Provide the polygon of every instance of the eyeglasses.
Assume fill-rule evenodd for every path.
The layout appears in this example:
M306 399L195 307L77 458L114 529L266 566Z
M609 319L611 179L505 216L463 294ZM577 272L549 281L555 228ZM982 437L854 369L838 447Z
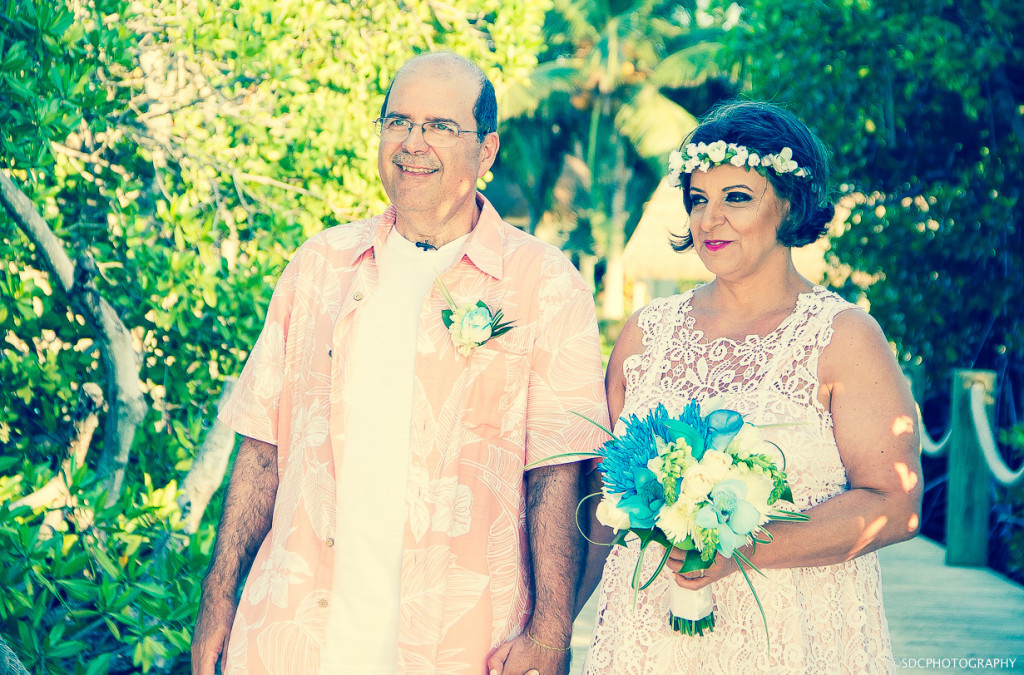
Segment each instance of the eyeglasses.
M404 141L416 126L421 127L423 138L426 143L437 148L452 147L463 133L478 133L478 130L461 130L454 122L433 122L415 123L408 119L396 117L383 117L376 119L373 123L379 136L384 141L389 142Z

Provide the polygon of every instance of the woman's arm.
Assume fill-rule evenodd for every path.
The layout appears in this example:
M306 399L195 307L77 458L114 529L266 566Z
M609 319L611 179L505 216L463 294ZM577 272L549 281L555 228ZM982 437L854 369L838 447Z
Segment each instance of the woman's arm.
M787 568L836 564L917 535L920 525L922 483L916 409L907 384L877 323L863 311L845 311L836 316L833 340L823 352L819 364L820 400L831 411L837 445L848 477L850 489L806 511L811 520L799 523L772 523L768 528L774 539L771 545L758 546L751 560L760 568ZM707 570L704 577L689 581L676 577L682 587L698 588L737 570L736 562L719 557L717 563ZM677 571L681 563L681 551L669 565Z
M613 530L599 523L596 518L596 509L601 497L591 497L586 503L588 544L583 575L577 595L575 612L577 616L600 582L604 564L611 547L610 543L615 535ZM624 326L610 356L605 381L610 423L613 428L621 413L625 397L625 383L623 365L627 357L642 352L642 331L637 324L638 311L631 316ZM587 495L600 492L602 485L600 472L595 468L599 465L596 460L590 464L585 481Z

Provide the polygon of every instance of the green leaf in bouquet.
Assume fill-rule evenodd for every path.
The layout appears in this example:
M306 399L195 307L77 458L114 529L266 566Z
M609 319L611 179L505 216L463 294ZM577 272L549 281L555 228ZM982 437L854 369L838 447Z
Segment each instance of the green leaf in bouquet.
M707 569L712 565L705 561L704 561L699 551L698 552L695 547L688 550L679 573L685 573L697 570L703 570Z
M770 654L770 635L763 606L754 588L752 581L744 567L744 563L763 577L767 576L753 564L747 556L738 550L734 550L734 555L737 559L737 565L740 571L747 583L758 607L763 623L766 634L766 640L767 648Z
M441 311L442 320L446 328L450 328L452 324L452 319L453 311L449 309L446 309Z
M640 543L640 551L632 579L631 585L634 590L634 604L638 592L647 588L654 580L665 566L671 552L672 544L661 530L656 528L649 529L632 529L628 531L636 535ZM656 570L646 582L641 583L643 562L647 549L651 543L657 543L665 547L665 552Z
M525 465L523 470L530 470L544 463L552 460L570 457L603 457L602 454L594 452L584 452L576 452L562 453L544 458Z
M630 530L619 530L612 542L612 545L617 545L621 546L628 547L628 535L630 534Z
M575 415L589 422L606 433L609 437L614 437L614 433L599 423L584 415L575 411L570 411L570 413Z

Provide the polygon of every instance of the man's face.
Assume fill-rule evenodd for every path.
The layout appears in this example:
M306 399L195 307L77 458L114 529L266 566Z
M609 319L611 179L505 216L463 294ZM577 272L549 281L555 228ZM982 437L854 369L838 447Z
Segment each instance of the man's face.
M401 141L381 141L378 156L378 169L385 191L397 210L399 222L407 220L417 223L420 230L441 226L475 206L476 180L489 170L494 161L498 146L497 134L491 133L481 143L475 133L462 133L451 147L436 148L425 142L420 124L424 122L449 122L464 130L477 129L473 111L481 87L470 73L443 63L426 62L402 71L395 80L390 92L385 117L402 117L414 123L411 132Z

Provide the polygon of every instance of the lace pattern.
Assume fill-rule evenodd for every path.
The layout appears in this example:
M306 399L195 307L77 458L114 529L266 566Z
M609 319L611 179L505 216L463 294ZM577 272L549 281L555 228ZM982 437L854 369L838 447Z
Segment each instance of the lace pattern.
M871 554L833 566L764 571L768 578L754 579L771 631L771 653L755 601L741 574L732 575L713 584L717 628L709 635L691 638L672 632L667 623L667 590L673 582L667 569L648 589L635 595L629 583L640 549L615 547L605 566L594 635L585 668L585 673L724 673L747 672L796 673L889 673L895 670L882 602L877 555ZM831 415L818 400L818 358L832 338L834 316L854 306L818 285L799 296L795 310L771 333L738 341L725 338L707 340L690 313L692 292L654 301L637 317L645 349L624 362L626 394L622 416L642 415L662 402L673 415L694 399L701 401L722 394L726 406L742 413L755 424L786 424L765 430L766 437L784 450L774 459L785 466L798 508L804 510L849 489L833 433ZM661 554L653 546L644 562L645 578L654 572Z

